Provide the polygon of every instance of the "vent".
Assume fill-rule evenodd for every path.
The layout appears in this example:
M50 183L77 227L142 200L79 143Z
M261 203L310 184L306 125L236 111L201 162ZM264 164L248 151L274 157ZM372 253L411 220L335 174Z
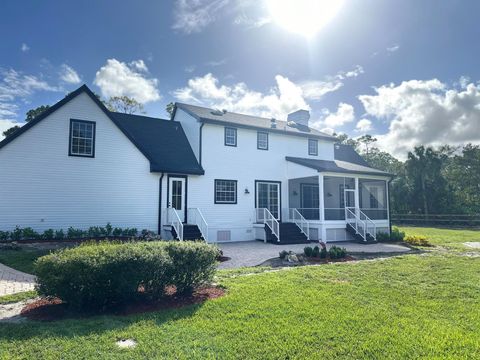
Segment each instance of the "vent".
M221 116L225 113L226 113L225 109L224 111L217 109L214 110L212 110L211 113L212 115Z
M273 118L271 120L271 128L276 128L276 120L277 119Z
M221 230L217 231L217 241L231 241L231 231L229 230Z

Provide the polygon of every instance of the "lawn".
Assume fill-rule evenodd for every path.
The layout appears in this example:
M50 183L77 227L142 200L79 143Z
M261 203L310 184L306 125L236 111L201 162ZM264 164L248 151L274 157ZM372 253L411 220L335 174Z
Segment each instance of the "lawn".
M30 274L34 274L34 261L39 257L48 254L51 250L25 249L19 250L0 250L0 263L1 263L16 269Z
M0 358L116 358L134 359L171 358L267 359L342 358L480 358L480 258L457 252L450 253L434 250L425 254L407 255L380 260L305 267L272 271L258 269L251 275L251 269L224 271L220 272L218 281L228 288L227 296L199 305L179 309L126 317L101 316L88 319L66 320L53 323L0 324ZM118 349L114 342L124 338L133 338L139 343L135 349ZM461 241L474 241L475 233ZM456 242L445 235L448 244ZM408 229L410 233L422 229Z

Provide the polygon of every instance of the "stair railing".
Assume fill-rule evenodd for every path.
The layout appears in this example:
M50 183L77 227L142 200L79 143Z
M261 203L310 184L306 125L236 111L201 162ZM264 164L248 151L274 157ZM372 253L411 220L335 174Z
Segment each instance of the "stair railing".
M294 223L307 238L307 240L310 240L309 233L309 223L299 211L295 208L290 208L289 210L289 214L288 218Z
M167 224L169 224L174 228L178 238L181 241L183 241L183 231L184 227L179 215L176 209L174 208L167 208Z
M367 226L365 221L360 219L360 217L350 208L345 207L345 219L346 223L353 227L356 233L360 235L363 239L363 241L366 241L366 230Z
M376 225L364 212L359 209L359 218L365 222L366 232L367 233L376 241Z
M203 237L207 243L209 242L208 237L208 224L205 219L200 209L198 208L189 208L187 214L188 212L189 223L195 224L198 228Z
M257 223L261 223L265 224L269 227L272 232L273 235L277 238L277 242L280 242L279 233L279 223L278 221L271 213L267 208L257 208L255 209L256 221ZM265 241L266 243L266 238Z

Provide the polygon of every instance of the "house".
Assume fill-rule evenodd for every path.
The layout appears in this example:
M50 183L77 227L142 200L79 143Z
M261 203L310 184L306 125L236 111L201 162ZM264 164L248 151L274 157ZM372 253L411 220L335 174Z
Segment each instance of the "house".
M171 120L110 112L84 84L0 143L0 230L11 230L16 226L33 228L38 231L49 229L85 228L105 225L108 221L114 226L154 230L166 238L173 236L182 239L204 237L208 242L241 241L259 239L276 243L301 242L312 240L334 241L351 240L352 236L362 241L374 241L377 233L389 231L388 184L392 175L370 167L351 147L337 144L336 138L309 127L309 113L303 109L291 114L286 121L251 116L177 103Z

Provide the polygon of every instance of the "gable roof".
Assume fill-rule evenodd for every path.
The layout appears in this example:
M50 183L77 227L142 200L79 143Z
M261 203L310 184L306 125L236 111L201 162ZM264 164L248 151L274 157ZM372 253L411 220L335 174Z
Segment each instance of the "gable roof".
M191 147L180 123L142 116L110 112L91 90L85 84L80 87L46 110L0 142L0 149L24 133L61 107L82 93L86 93L106 115L139 150L150 162L150 172L170 172L186 174L204 174L202 167L198 163Z
M251 128L259 130L267 130L270 132L280 133L290 135L317 138L333 141L338 141L335 137L306 126L298 124L290 125L285 121L279 120L275 120L276 124L276 128L271 128L271 123L272 119L236 113L230 112L225 112L199 106L180 103L175 103L175 111L178 108L183 110L201 122L247 128Z
M364 158L357 153L353 147L349 145L339 144L334 144L334 159L337 160L348 162L363 166L369 167L369 165Z
M129 134L129 138L150 161L150 170L153 172L170 172L184 174L204 174L204 171L197 161L189 142L180 123L151 117L112 112L111 115L116 121L118 126L125 132Z

